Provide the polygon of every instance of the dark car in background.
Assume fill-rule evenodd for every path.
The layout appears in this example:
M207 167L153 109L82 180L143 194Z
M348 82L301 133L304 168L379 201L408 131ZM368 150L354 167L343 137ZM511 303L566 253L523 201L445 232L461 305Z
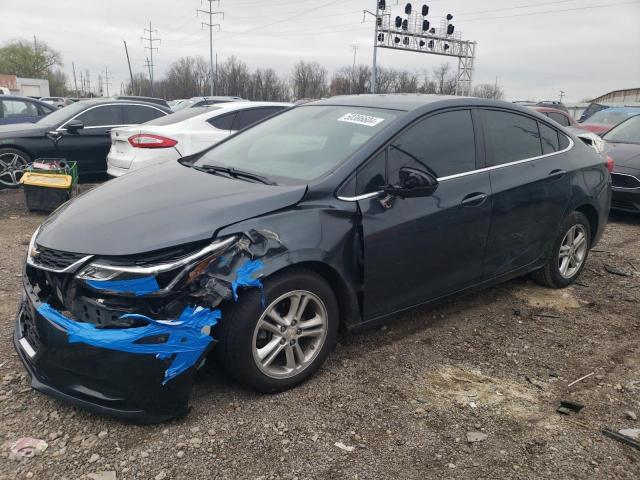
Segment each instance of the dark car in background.
M567 112L552 107L532 106L531 108L550 118L555 121L559 124L565 127L571 127L580 128L580 126L576 120Z
M605 153L611 157L615 164L612 174L612 203L611 208L640 214L640 114L629 118L610 130L602 137L606 142Z
M98 412L154 422L185 413L193 377L213 348L227 372L259 392L277 392L296 386L318 369L332 350L339 327L349 330L381 322L399 312L461 292L488 286L529 273L546 286L561 288L575 282L605 227L611 196L609 171L601 155L541 114L509 103L472 98L412 95L363 95L334 97L297 106L231 136L203 153L124 175L67 203L42 224L31 239L23 278L24 288L13 340L37 390Z
M115 127L139 124L172 113L170 109L157 105L140 102L105 100L83 100L60 109L54 108L54 112L34 123L23 123L0 126L0 188L17 188L24 167L33 160L39 158L64 158L70 161L77 161L80 178L89 175L106 173L106 158L111 145L110 130Z
M610 107L599 111L590 116L588 120L580 123L580 127L590 131L601 136L615 126L631 116L640 114L640 107Z
M35 122L57 109L55 106L32 98L20 96L0 95L0 125L12 124L16 123Z

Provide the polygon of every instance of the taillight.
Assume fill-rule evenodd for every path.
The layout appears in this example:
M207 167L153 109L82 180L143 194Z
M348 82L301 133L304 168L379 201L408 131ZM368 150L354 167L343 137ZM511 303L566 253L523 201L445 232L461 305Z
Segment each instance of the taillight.
M127 138L132 147L137 148L166 148L175 146L178 142L170 138L152 134L137 134Z
M614 169L614 160L608 155L606 155L605 158L606 167L610 174Z

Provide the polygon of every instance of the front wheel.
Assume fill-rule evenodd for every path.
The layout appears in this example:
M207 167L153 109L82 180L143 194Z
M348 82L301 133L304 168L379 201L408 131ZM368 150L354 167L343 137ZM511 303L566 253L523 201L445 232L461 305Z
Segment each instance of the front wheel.
M264 305L261 292L256 289L240 291L238 303L227 304L222 310L222 320L216 332L219 342L218 355L227 371L241 382L258 391L272 393L288 389L303 381L322 365L334 344L338 327L338 306L334 292L324 279L315 273L304 269L292 269L267 279L264 284Z
M589 222L586 216L580 212L574 211L564 219L559 235L554 243L551 255L544 267L533 273L533 279L543 285L555 288L563 288L574 282L584 267L586 262L591 243L591 231Z
M9 148L0 148L0 189L5 188L18 188L20 185L20 181L27 167L31 160L29 156L20 150Z

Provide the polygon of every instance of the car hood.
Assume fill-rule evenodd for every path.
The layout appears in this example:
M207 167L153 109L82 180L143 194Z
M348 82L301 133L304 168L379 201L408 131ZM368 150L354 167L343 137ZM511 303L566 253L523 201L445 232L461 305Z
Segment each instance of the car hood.
M35 134L41 133L43 134L53 128L51 127L44 127L40 125L32 123L14 123L12 124L0 125L0 139L6 139L27 136L31 136Z
M637 169L640 169L640 145L636 144L613 143L609 143L605 153L611 156L616 166L620 166Z
M112 180L63 205L44 222L36 239L38 245L52 249L76 253L112 256L128 255L147 252L212 238L220 228L296 204L301 200L306 191L306 186L274 186L223 177L199 171L174 162L168 162L152 168L142 169Z

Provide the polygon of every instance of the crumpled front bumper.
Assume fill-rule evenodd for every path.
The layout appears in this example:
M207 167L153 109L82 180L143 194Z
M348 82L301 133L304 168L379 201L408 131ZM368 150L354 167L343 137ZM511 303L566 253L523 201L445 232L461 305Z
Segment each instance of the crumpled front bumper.
M97 413L119 417L133 422L150 423L165 421L184 414L188 411L188 398L197 368L213 346L214 342L203 352L199 360L191 367L165 383L165 373L172 363L170 358L160 358L153 354L129 353L113 349L101 348L79 342L70 343L66 331L40 314L38 308L42 305L25 275L23 279L24 288L23 297L17 314L14 338L14 345L31 377L31 384L33 388L43 393ZM31 351L19 342L23 338L30 344Z

